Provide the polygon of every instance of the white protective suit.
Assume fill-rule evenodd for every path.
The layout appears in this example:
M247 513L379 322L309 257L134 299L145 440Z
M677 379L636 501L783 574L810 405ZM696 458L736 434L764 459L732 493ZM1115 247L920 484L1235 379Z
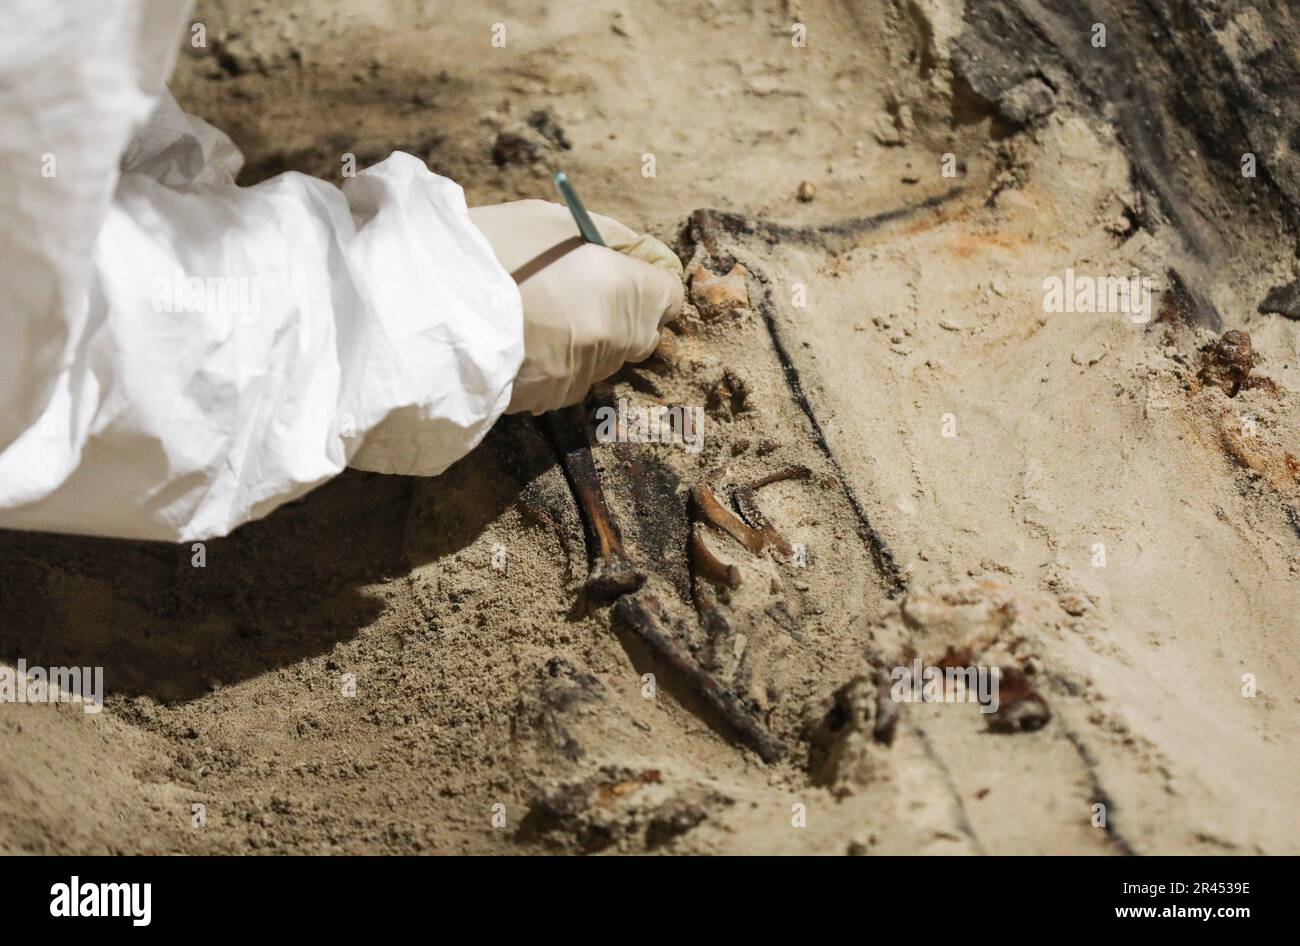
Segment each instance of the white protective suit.
M462 190L412 156L397 153L338 187L292 172L246 189L233 184L243 157L223 133L182 113L163 86L189 25L188 4L169 0L115 0L109 4L12 0L0 36L0 325L0 526L171 541L219 536L303 494L348 466L385 472L436 475L477 444L507 405L524 350L520 292L469 218Z

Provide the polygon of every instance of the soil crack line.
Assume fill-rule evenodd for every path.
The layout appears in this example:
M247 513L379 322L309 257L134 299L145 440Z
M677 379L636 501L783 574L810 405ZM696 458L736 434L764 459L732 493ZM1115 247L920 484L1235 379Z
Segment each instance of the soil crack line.
M925 730L915 723L909 723L908 727L916 736L920 742L927 757L940 771L943 782L951 797L956 815L957 826L961 832L969 838L977 854L984 856L988 854L972 825L959 791L946 762L930 740Z
M1101 783L1095 758L1080 737L1062 719L1059 723L1062 732L1074 747L1084 764L1089 783L1089 789L1094 803L1101 803L1105 808L1105 819L1102 827L1108 838L1124 855L1132 856L1138 853L1132 845L1114 825L1113 815L1116 811L1116 805L1112 797Z

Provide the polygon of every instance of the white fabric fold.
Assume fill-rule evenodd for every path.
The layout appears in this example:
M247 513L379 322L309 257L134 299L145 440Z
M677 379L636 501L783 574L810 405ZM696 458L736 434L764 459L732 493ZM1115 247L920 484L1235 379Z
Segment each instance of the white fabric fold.
M222 535L309 491L348 465L389 473L437 474L474 447L505 408L524 352L520 293L469 216L461 189L410 155L396 153L338 187L294 172L242 189L233 182L243 158L224 134L181 111L162 86L188 24L183 4L125 0L81 17L78 6L18 0L0 46L0 286L5 339L0 349L0 527L183 541Z

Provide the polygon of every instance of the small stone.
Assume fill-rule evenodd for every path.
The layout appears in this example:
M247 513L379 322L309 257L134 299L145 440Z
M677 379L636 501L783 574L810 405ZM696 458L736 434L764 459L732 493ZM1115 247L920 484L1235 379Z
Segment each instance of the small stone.
M1067 614L1077 617L1082 616L1089 610L1090 605L1086 598L1081 594L1072 592L1062 594L1058 600L1061 607Z
M1230 397L1234 397L1248 379L1253 368L1253 347L1249 333L1237 330L1228 330L1219 338L1201 348L1201 363L1198 376L1203 383L1219 387Z
M997 101L997 106L1002 115L1016 125L1028 125L1052 112L1056 106L1055 92L1039 78L1032 77L1006 91Z
M1091 348L1078 349L1071 354L1071 361L1075 364L1082 367L1090 367L1101 361L1107 353L1105 349L1101 347L1093 347Z
M880 113L877 117L874 137L880 145L888 147L897 147L905 144L905 138L902 132L896 125L893 117L886 113Z
M797 190L797 199L802 202L810 202L814 199L816 192L816 186L810 181L805 180L800 183Z

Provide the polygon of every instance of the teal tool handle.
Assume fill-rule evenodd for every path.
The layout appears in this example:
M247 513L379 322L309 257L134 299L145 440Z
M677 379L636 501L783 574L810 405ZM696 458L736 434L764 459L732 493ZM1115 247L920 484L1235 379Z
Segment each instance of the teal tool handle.
M560 171L554 174L554 182L570 211L578 227L580 234L584 241L602 246L606 245L584 206L578 196L572 183L564 172Z

